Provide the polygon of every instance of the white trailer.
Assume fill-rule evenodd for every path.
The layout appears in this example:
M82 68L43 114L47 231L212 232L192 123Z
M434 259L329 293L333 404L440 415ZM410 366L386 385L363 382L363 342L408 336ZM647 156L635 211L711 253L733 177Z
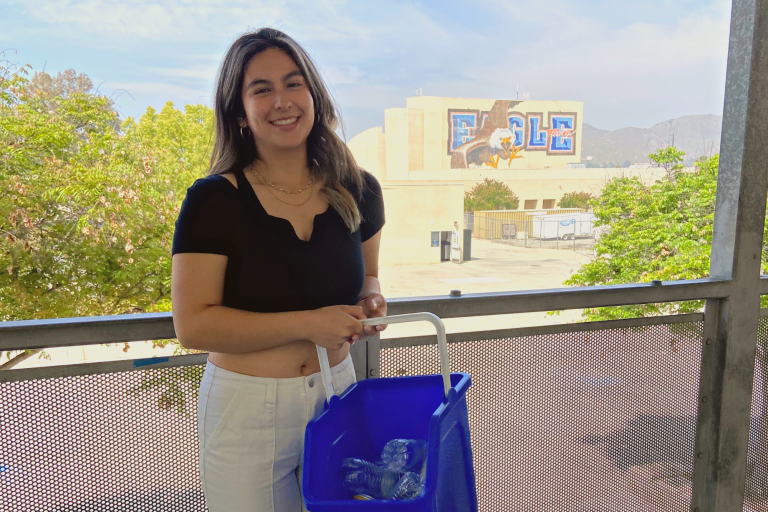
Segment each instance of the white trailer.
M594 215L590 213L572 213L568 214L556 214L535 216L533 219L532 232L533 237L543 239L555 239L572 240L575 238L585 238L593 236Z

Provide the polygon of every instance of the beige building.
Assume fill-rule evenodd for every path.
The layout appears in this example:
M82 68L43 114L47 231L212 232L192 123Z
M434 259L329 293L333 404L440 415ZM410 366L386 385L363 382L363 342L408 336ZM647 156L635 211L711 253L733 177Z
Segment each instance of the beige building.
M531 210L550 209L555 208L564 195L570 192L587 192L598 196L606 183L614 177L639 177L644 184L648 185L666 176L665 171L659 168L564 168L529 169L522 172L491 169L453 169L445 171L418 171L409 173L410 179L422 182L461 183L467 192L487 178L502 181L520 198L519 209Z
M523 101L419 96L406 99L406 108L385 109L385 125L366 130L349 141L348 145L359 164L377 177L383 185L387 222L382 239L381 265L422 264L440 261L443 254L441 246L452 230L463 228L463 194L488 177L504 182L520 198L520 210L553 209L565 193L586 191L597 195L608 180L616 176L638 176L649 183L662 176L658 169L613 169L576 167L581 161L581 138L583 103L558 101ZM435 246L435 232L439 232L440 242Z
M349 142L349 146L364 167L383 180L410 180L409 172L428 170L432 171L468 168L513 169L567 168L568 164L577 163L581 160L580 136L583 108L582 102L530 101L428 97L420 96L406 99L406 108L385 109L385 127L374 127L358 135Z
M463 229L463 209L464 183L407 182L395 181L382 181L382 188L385 206L386 224L382 234L379 264L384 266L406 264L422 264L439 262L444 259L442 242L450 240L451 231ZM433 240L434 233L438 238L437 244Z

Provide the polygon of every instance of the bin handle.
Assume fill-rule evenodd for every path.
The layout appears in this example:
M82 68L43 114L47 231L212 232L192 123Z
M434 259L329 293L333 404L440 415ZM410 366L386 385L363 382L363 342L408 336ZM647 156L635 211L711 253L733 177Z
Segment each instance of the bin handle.
M428 321L436 327L440 361L441 372L443 379L444 390L446 398L451 387L450 378L450 364L447 346L447 340L445 331L445 327L441 319L435 314L427 312L415 313L371 318L360 320L365 325L376 325L402 323L420 321ZM321 371L321 375L328 403L334 394L331 371L327 354L327 350L323 347L316 345Z

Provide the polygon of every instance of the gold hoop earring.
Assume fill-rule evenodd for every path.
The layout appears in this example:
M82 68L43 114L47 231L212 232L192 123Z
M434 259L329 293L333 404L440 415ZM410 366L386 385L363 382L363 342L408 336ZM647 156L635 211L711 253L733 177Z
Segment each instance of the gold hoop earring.
M251 134L250 128L246 126L246 127L241 126L240 129L241 136L244 140L245 139L248 137L244 134L243 130L244 128L248 128L249 132L249 137Z

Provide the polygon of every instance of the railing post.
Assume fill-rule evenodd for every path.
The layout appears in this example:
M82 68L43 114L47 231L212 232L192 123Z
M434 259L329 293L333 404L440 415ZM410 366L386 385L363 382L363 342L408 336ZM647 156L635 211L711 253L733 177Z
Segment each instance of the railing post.
M731 279L732 283L728 297L722 300L710 300L706 302L693 479L692 510L696 512L729 512L743 509L759 310L759 279L768 187L768 174L764 165L768 158L768 147L763 140L768 128L768 29L768 0L733 0L721 148L710 271L710 278Z
M358 381L365 380L369 372L368 367L368 344L369 342L364 339L353 344L350 348L350 353L356 373L356 377Z
M373 336L370 336L355 343L350 347L350 352L356 373L356 377L358 381L364 380L370 378L378 377L380 372L380 348L381 344L379 332Z
M367 378L375 378L380 376L380 358L381 346L380 333L377 334L369 338L366 344L367 350Z

